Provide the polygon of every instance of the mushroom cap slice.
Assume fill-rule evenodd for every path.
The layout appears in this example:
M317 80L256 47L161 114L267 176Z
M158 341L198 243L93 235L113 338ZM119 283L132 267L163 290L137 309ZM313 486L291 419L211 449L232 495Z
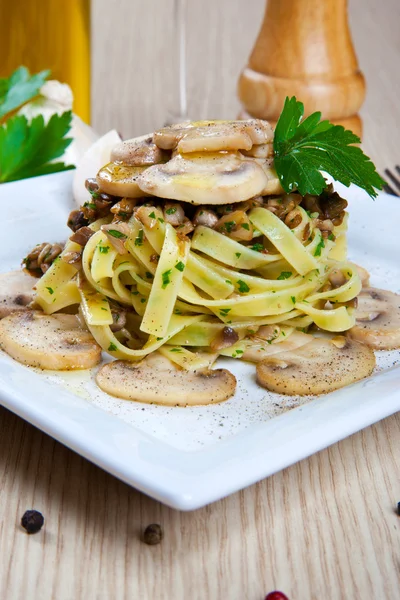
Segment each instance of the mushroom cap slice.
M153 141L162 149L176 149L182 153L228 151L243 150L250 151L254 145L267 145L272 147L273 135L272 126L266 121L255 119L239 121L202 121L182 123L163 128L154 134ZM267 149L264 149L264 156Z
M98 385L104 392L120 398L148 403L157 403L172 406L198 405L221 402L226 400L234 394L236 387L236 378L228 371L224 369L189 371L176 369L169 360L158 354L147 357L138 363L118 360L102 366L95 377Z
M273 165L273 160L256 159L256 161L262 168L267 179L266 185L264 187L261 193L262 196L273 195L280 195L285 194L285 190L282 187L279 178Z
M357 298L358 304L356 311L356 324L346 333L350 338L357 340L365 344L374 349L381 350L388 350L400 348L400 295L385 290L373 288L361 289L361 291Z
M331 340L320 338L314 338L308 343L293 351L283 352L266 359L257 364L257 380L259 384L271 391L282 394L295 395L316 395L330 392L360 380L370 375L375 367L375 356L372 350L361 343L340 336Z
M28 309L28 305L33 299L34 293L33 288L37 281L37 279L21 270L5 273L0 275L0 319L14 312Z
M294 350L308 343L313 339L311 335L298 331L294 331L288 338L278 342L279 343L270 343L266 340L261 339L255 334L252 339L252 344L247 346L246 347L241 357L244 360L257 363L262 361L270 356L284 352Z
M352 264L355 268L360 278L362 285L363 288L369 288L370 286L370 282L369 284L370 279L370 275L368 271L363 267L355 263L349 263Z
M153 141L152 134L142 136L121 142L112 148L110 160L113 162L121 162L129 166L148 166L166 162L170 157L170 153L159 148Z
M137 181L138 177L148 168L144 166L130 166L111 162L100 169L96 177L97 182L101 192L116 196L131 198L135 198L147 196L139 187Z
M59 370L88 369L98 364L101 356L101 349L89 332L81 327L76 315L63 314L45 315L37 311L22 311L9 315L0 321L0 347L16 360L24 364L43 369Z
M201 153L197 154L177 155L166 164L149 167L138 177L137 182L140 188L144 192L160 197L184 201L197 205L203 204L214 205L228 204L246 200L258 195L268 184L268 179L261 166L253 159L247 159L236 153Z

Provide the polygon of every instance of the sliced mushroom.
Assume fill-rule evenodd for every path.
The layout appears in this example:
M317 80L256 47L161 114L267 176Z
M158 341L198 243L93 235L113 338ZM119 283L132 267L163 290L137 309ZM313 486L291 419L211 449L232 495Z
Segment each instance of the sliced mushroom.
M153 140L162 149L176 149L182 153L229 151L240 150L251 151L253 145L269 147L268 155L265 147L261 152L263 157L272 155L273 129L268 122L255 119L240 121L204 121L181 123L164 128L154 133Z
M234 394L236 387L236 379L230 372L224 369L190 371L180 370L174 367L170 361L157 353L149 356L138 363L134 363L126 361L115 361L102 366L96 376L96 381L99 387L108 394L129 400L175 406L197 405L221 402L226 400Z
M100 169L96 177L97 182L101 191L111 195L122 197L133 198L142 197L147 195L138 187L137 178L145 171L147 167L141 166L129 166L111 162Z
M370 375L375 367L375 357L373 351L366 346L355 341L340 336L331 340L320 338L314 338L308 343L294 351L283 352L264 360L257 365L257 380L259 384L271 391L283 394L296 395L316 395L330 392L360 380Z
M33 287L36 283L37 279L20 270L6 273L0 275L0 319L16 311L27 309L27 305L33 300Z
M250 150L242 150L242 153L246 156L258 158L271 158L274 152L272 143L267 143L263 144L253 145Z
M115 146L112 150L110 158L112 162L120 162L130 166L148 166L166 162L170 157L170 153L163 150L153 143L152 134L142 136L121 142Z
M8 316L0 321L0 347L16 360L24 364L43 369L59 370L88 369L99 363L101 355L101 349L88 331L82 329L76 316L65 314L44 315L38 311L21 311Z
M364 288L368 288L369 286L370 279L370 275L368 271L363 267L355 263L349 263L351 264L355 267L361 280L363 289Z
M177 155L166 164L149 167L136 179L141 190L146 193L161 197L189 202L196 205L203 204L213 205L232 203L248 199L259 194L268 184L268 179L262 168L254 159L246 159L235 153L202 153L191 155Z
M256 161L262 168L266 177L266 183L260 195L266 196L271 195L279 195L286 194L282 187L279 178L273 165L272 161L263 159L255 159Z
M362 289L358 297L358 306L356 312L356 324L346 334L351 338L357 340L377 350L388 350L400 348L400 295L384 290L373 288Z
M287 339L274 343L271 342L278 337L275 333L271 332L270 336L266 338L266 333L259 331L267 328L262 327L252 338L252 343L246 346L241 358L248 361L258 363L271 356L283 352L295 350L308 343L309 343L311 336L301 332L294 331ZM277 327L272 325L273 329L277 329Z

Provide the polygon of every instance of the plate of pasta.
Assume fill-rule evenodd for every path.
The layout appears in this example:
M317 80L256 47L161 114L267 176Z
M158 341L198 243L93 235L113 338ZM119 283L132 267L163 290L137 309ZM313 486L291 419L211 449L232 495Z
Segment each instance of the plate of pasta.
M7 210L1 229L5 247L0 284L0 399L4 405L135 487L176 508L193 509L250 484L400 409L400 370L400 269L394 253L398 243L394 224L400 213L394 198L378 192L383 183L352 134L313 115L303 120L301 103L288 98L275 131L266 121L203 121L174 125L112 147L109 162L94 173L62 173L0 186L0 196ZM81 192L73 198L72 185ZM337 181L328 184L327 174Z

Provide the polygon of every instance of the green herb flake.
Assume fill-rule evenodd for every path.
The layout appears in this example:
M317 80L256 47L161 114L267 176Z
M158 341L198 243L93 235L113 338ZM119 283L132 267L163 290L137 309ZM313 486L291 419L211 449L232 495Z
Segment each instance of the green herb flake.
M264 248L263 244L259 243L256 243L250 247L253 251L261 252L265 249Z
M227 279L224 281L228 284L232 285L232 282L229 280Z
M235 252L235 256L238 258L242 257L241 256L241 253L237 252L236 254Z
M86 208L89 208L94 210L96 209L96 205L93 203L89 202L85 202L83 206Z
M291 296L291 300L294 305L296 302L296 298L293 296Z
M244 229L248 231L250 230L250 227L248 223L243 223L242 222L241 227Z
M141 303L145 303L146 302L146 298L141 298L140 301Z
M165 210L166 214L170 215L175 213L177 210L177 208L176 207L172 207Z
M117 350L117 346L112 342L111 342L108 348L109 353L110 352L115 351Z
M236 222L234 221L228 221L223 224L223 228L229 233L231 233L234 227L236 227Z
M323 238L321 236L321 238L316 247L314 251L314 257L321 256L321 251L324 247L325 249L325 243Z
M164 219L163 219L160 217L158 217L158 221L163 224L164 223L165 223Z
M164 338L162 337L157 337L156 340L158 341L160 341Z
M155 213L153 210L148 216L153 219L157 218L156 217Z
M231 308L223 308L225 309L220 309L220 312L221 316L227 316L227 315L231 310Z
M133 296L134 294L135 296L140 294L139 293L138 291L133 291L131 292Z
M170 352L174 352L177 353L182 352L182 349L180 348L174 348L170 349Z
M152 279L153 277L152 273L151 273L147 271L145 274L148 279Z
M172 272L172 269L170 269L162 273L162 289L164 289L170 284L171 280L170 281L170 276Z
M285 280L291 277L292 276L292 272L290 272L282 271L278 277L277 276L277 280Z
M99 248L99 252L102 254L107 254L109 252L110 248L109 246L103 246L99 245L98 248Z
M134 243L136 247L141 246L143 245L143 241L144 233L143 229L142 229L139 231Z
M183 272L185 268L184 262L180 261L175 265L175 267L178 271Z
M335 241L335 235L331 232L330 234L329 232L328 239L331 241Z
M46 287L46 288L51 295L55 293L54 292L53 288L49 287Z
M118 230L110 229L111 230L107 230L107 233L113 237L120 239L127 238L127 236L123 233Z
M242 293L246 293L250 291L250 289L248 285L243 281L242 280L238 280L237 283L239 287L239 292Z
M102 309L100 310L106 311L108 310L104 307L99 307Z

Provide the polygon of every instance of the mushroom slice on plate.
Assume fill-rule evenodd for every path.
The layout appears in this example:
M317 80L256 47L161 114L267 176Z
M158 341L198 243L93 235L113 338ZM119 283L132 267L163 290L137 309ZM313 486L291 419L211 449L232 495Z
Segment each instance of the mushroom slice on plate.
M257 363L262 361L270 356L283 352L294 350L308 343L313 339L311 335L302 332L294 331L288 338L278 342L270 343L268 339L260 339L258 332L253 336L251 344L247 345L241 357L244 360Z
M273 195L279 195L286 194L282 187L279 178L273 165L273 160L255 159L257 163L261 166L267 179L266 184L263 189L261 193L262 196Z
M368 288L369 286L370 275L368 271L363 267L355 263L349 263L351 264L355 267L357 271L361 281L363 289L364 288Z
M388 350L400 348L400 295L384 290L373 288L361 289L361 291L357 298L358 304L356 311L356 324L346 333L350 338L357 340L377 350Z
M254 119L239 121L202 121L182 123L163 128L154 134L153 141L162 149L176 149L182 153L228 151L241 150L250 151L254 145L267 145L272 147L273 135L273 128L268 122ZM271 150L266 155L266 147L262 152L262 156L271 156Z
M331 340L320 338L314 338L308 343L293 351L281 352L257 364L257 379L258 383L269 390L282 394L297 395L316 395L330 392L360 380L370 375L375 367L375 357L373 351L361 343L348 339L343 336L339 336Z
M262 168L254 159L247 159L236 153L199 153L195 154L177 155L166 164L149 167L138 177L137 182L143 192L164 198L185 201L196 205L203 204L213 205L227 204L246 200L258 195L268 184L268 179Z
M38 311L27 311L25 312L17 312L4 318L0 322L0 347L16 360L24 364L43 369L60 370L85 369L93 367L100 361L101 349L88 331L82 329L76 316L67 314L44 315Z
M153 354L137 363L117 360L101 367L96 376L96 382L103 391L117 397L149 403L156 403L174 406L198 405L221 402L226 400L234 394L236 387L236 379L230 372L224 369L208 369L193 371L180 370L174 367L168 359L158 354Z
M27 307L33 299L33 287L36 283L37 279L21 270L5 273L0 275L0 319L16 311L27 310Z
M153 141L152 134L142 136L121 142L112 148L111 157L111 161L116 162L120 162L130 166L148 166L166 162L170 157L170 152L160 149Z
M100 169L96 177L97 182L99 186L100 191L111 195L130 198L135 198L147 196L139 187L137 183L138 177L148 168L144 166L130 166L111 162Z

